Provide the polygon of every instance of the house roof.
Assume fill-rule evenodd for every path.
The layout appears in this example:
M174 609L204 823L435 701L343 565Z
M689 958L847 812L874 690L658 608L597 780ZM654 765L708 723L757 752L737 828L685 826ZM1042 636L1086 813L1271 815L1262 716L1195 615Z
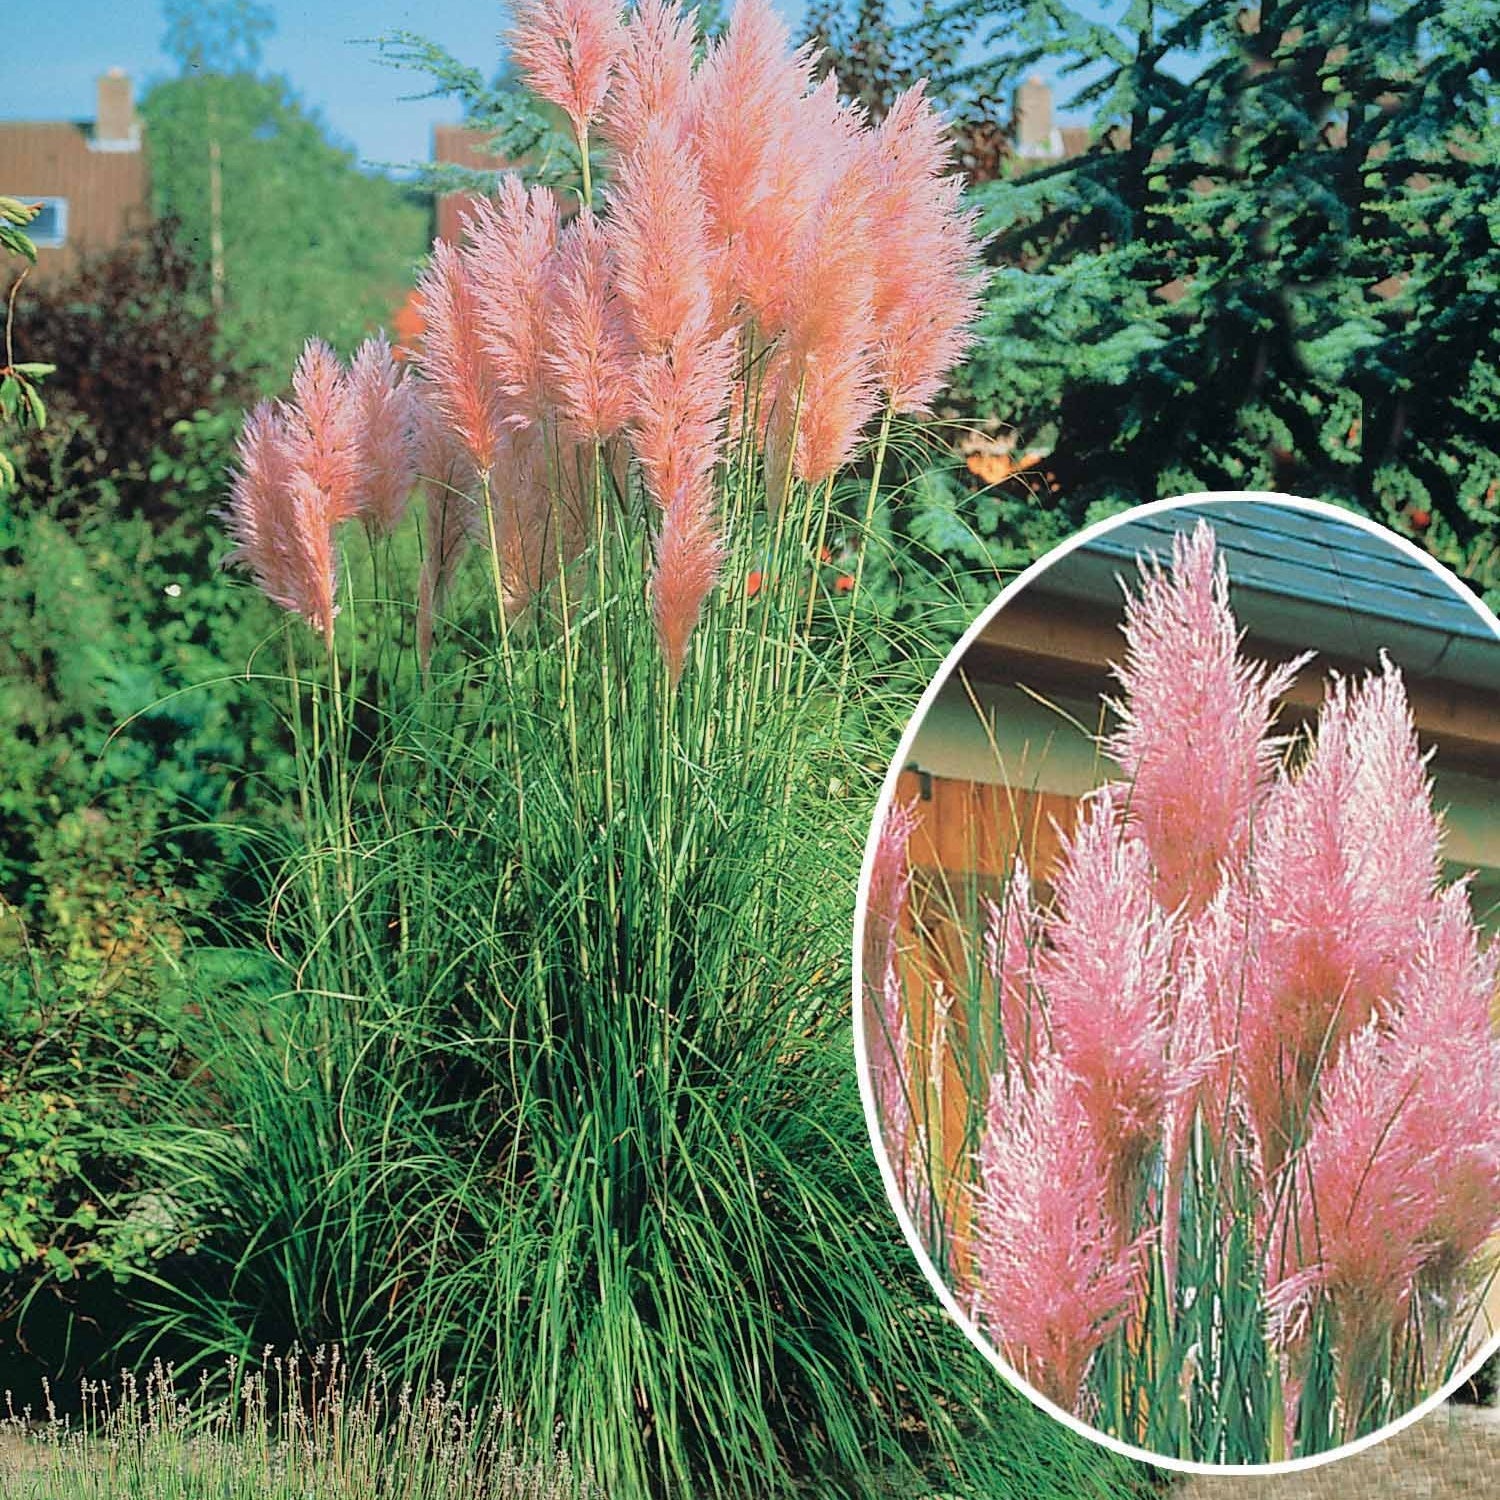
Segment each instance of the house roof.
M1500 640L1464 592L1422 562L1363 527L1319 511L1250 500L1213 500L1155 512L1101 532L1035 579L1037 592L1116 606L1122 597L1120 579L1133 577L1135 560L1143 555L1169 562L1173 535L1206 519L1214 528L1228 568L1235 613L1251 635L1296 649L1315 647L1320 653L1373 662L1384 649L1408 676L1500 691Z

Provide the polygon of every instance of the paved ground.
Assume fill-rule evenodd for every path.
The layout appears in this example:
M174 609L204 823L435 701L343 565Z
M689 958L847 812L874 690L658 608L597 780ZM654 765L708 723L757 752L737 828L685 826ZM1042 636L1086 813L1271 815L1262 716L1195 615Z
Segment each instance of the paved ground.
M1168 1492L1172 1500L1461 1500L1496 1500L1500 1495L1500 1410L1453 1406L1444 1408L1368 1450L1303 1473L1257 1478L1194 1476Z

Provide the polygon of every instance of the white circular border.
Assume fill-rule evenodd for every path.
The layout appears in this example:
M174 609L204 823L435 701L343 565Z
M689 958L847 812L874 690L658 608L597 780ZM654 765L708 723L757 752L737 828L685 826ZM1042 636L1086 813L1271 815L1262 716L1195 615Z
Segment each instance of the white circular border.
M883 1143L866 1050L861 965L869 887L879 838L913 743L940 689L983 629L1011 598L1049 567L1091 539L1135 519L1197 504L1256 502L1281 505L1346 522L1371 533L1427 568L1476 612L1500 644L1500 619L1443 565L1407 539L1368 518L1332 504L1268 491L1204 491L1158 500L1115 514L1078 531L1026 568L977 617L944 660L921 697L900 740L877 801L860 874L853 936L851 989L856 1070L867 1127L886 1191L904 1236L947 1313L973 1345L1018 1391L1073 1432L1121 1455L1155 1467L1190 1474L1268 1476L1303 1472L1364 1450L1396 1434L1437 1408L1500 1350L1500 1331L1444 1386L1402 1416L1374 1432L1316 1455L1264 1464L1216 1464L1184 1460L1133 1445L1089 1425L1038 1393L1008 1364L961 1309L921 1242Z

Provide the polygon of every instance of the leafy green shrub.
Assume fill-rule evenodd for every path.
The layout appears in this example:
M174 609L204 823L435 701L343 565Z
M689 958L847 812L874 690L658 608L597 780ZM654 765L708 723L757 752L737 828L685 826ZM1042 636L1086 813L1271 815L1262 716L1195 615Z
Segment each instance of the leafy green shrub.
M49 507L0 511L0 737L8 748L0 786L0 1256L0 1329L29 1328L32 1339L94 1294L85 1283L150 1261L162 1236L131 1207L149 1188L116 1135L126 1053L158 1058L171 1043L170 1020L186 994L180 972L187 933L223 921L225 887L254 877L233 824L249 804L274 822L282 799L274 778L286 772L276 719L258 698L232 687L230 660L241 670L267 623L261 599L209 566L209 549L198 522L157 527L142 517L64 497Z
M17 349L43 352L58 368L48 381L52 420L46 431L30 435L17 452L22 503L77 515L96 503L168 523L176 517L182 492L160 484L159 460L173 461L183 435L176 426L205 410L225 410L244 401L249 388L234 366L223 361L204 277L173 222L165 220L109 249L86 254L72 273L32 291L16 305L14 336ZM199 445L198 456L222 473L232 432L220 426L215 454Z

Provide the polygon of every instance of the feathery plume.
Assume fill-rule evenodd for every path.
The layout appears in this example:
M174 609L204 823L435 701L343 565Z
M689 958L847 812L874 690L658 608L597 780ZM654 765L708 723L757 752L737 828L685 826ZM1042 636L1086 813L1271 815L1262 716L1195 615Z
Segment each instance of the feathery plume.
M854 161L863 120L855 109L839 101L836 77L831 73L810 93L787 101L765 160L763 190L757 200L745 208L743 225L732 248L733 293L743 318L754 321L764 339L774 338L785 329L799 257L806 256L816 230L818 213L836 183L858 169Z
M230 501L222 516L234 546L223 562L246 564L260 589L278 606L301 615L331 643L335 612L336 577L326 497L297 462L297 448L285 412L263 401L248 414L239 438Z
M1273 1228L1269 1306L1285 1319L1285 1310L1312 1290L1328 1300L1336 1315L1338 1340L1346 1375L1374 1363L1377 1342L1394 1328L1410 1303L1417 1273L1428 1253L1422 1234L1432 1216L1435 1198L1426 1164L1390 1149L1390 1138L1410 1100L1414 1081L1403 1069L1389 1067L1378 1022L1371 1020L1350 1042L1324 1077L1305 1148L1288 1168L1294 1176L1289 1209Z
M456 432L480 474L488 472L494 464L501 432L500 397L497 380L482 340L479 309L468 261L459 249L442 240L436 240L430 261L418 282L418 297L423 311L424 331L418 359L432 406Z
M1113 705L1119 721L1104 745L1131 785L1128 814L1151 856L1153 890L1165 909L1201 910L1213 896L1224 868L1238 869L1249 849L1252 821L1270 787L1280 745L1269 733L1277 703L1308 656L1270 670L1244 659L1239 650L1242 637L1229 606L1227 569L1210 525L1201 519L1191 535L1175 534L1170 574L1153 562L1142 563L1139 591L1125 599L1125 663L1113 669L1125 692L1125 703Z
M738 0L724 35L710 48L694 79L692 139L700 154L714 242L738 257L751 211L769 193L772 162L782 138L783 122L810 88L810 48L791 51L787 26L767 0Z
M514 60L534 93L566 112L581 142L586 140L589 127L602 108L625 37L616 0L512 0L513 25L507 37Z
M1334 675L1321 709L1314 746L1297 775L1281 777L1268 798L1256 835L1253 888L1243 898L1254 908L1246 923L1259 927L1256 970L1247 986L1241 1049L1247 1092L1272 1169L1295 1140L1317 1074L1392 992L1414 953L1414 936L1431 910L1439 878L1439 829L1399 670L1386 661L1381 673L1354 685Z
M1383 1048L1394 1071L1410 1079L1410 1090L1386 1149L1421 1167L1430 1179L1435 1202L1421 1236L1429 1249L1426 1271L1444 1301L1453 1307L1467 1289L1457 1283L1483 1246L1500 1230L1500 1050L1490 1018L1500 976L1500 947L1481 951L1465 882L1445 889L1420 927L1415 957L1398 986Z
M890 1163L910 1207L914 1204L925 1181L925 1144L914 1125L912 1102L911 1040L899 963L899 930L906 911L910 886L909 849L917 818L913 805L892 803L878 838L865 899L860 971L864 1005L866 1053L882 1139Z
M416 478L417 443L414 393L383 334L365 341L353 356L349 380L349 401L355 415L359 454L356 512L374 534L390 534L400 522Z
M545 356L554 335L552 298L560 224L557 198L546 188L527 189L517 174L502 175L493 198L476 199L464 219L466 241L462 253L479 320L482 345L491 360L505 425L523 426L544 421L553 409L552 390Z
M688 132L697 9L683 11L671 0L641 0L627 18L613 84L603 104L602 131L623 158L632 154L650 127L662 128L682 142Z
M1108 1154L1123 1213L1138 1169L1157 1137L1172 1083L1170 993L1173 975L1173 926L1151 893L1147 850L1123 822L1123 788L1108 784L1085 799L1077 826L1065 842L1055 884L1055 907L1046 925L1050 946L1039 961L1040 985L1047 997L1053 1037L1059 1053L1074 1075L1101 1148Z
M719 454L737 349L733 331L716 338L680 339L669 352L641 358L631 442L644 473L648 489L662 510L662 522L650 583L655 621L672 682L680 677L687 643L722 562L722 544L713 505L711 475Z
M873 226L877 285L872 312L877 332L879 386L897 413L927 412L945 377L972 343L972 326L979 312L977 212L961 210L962 179L945 173L950 161L945 124L927 99L923 82L900 94L867 143L873 160L874 194Z
M284 409L287 437L295 462L309 483L324 495L330 525L349 519L357 513L364 475L360 442L359 415L353 401L349 379L333 350L323 339L307 339L292 376L293 402Z
M593 213L585 208L561 235L554 291L555 338L543 357L558 394L558 405L571 435L581 442L600 442L621 431L630 414L633 342L614 283L614 264L608 240Z
M848 461L862 428L875 411L878 402L870 323L874 286L867 178L851 169L832 186L817 210L815 225L798 254L786 307L785 328L766 440L770 498L775 505L784 492L786 464L806 483L819 483Z
M1036 966L1043 938L1043 916L1034 903L1030 875L1023 857L1018 852L1001 904L985 898L983 944L986 969L994 986L1004 1054L1003 1072L1016 1068L1028 1079L1041 1053L1052 1048L1047 1015L1037 983Z
M416 465L424 495L422 568L419 579L417 637L419 661L424 670L430 665L436 612L442 608L449 584L471 540L476 511L474 496L480 482L471 453L419 385L414 387Z
M610 236L616 260L618 290L641 350L657 356L679 339L699 337L710 326L712 273L707 214L695 159L663 124L651 122L632 152L620 165L617 186L611 202Z
M1064 1410L1075 1410L1090 1360L1129 1310L1137 1279L1140 1247L1126 1243L1112 1209L1112 1172L1099 1145L1078 1083L1058 1056L1041 1059L1029 1085L997 1075L991 1085L973 1206L972 1245L978 1322L999 1342L1009 1363L1040 1392Z

